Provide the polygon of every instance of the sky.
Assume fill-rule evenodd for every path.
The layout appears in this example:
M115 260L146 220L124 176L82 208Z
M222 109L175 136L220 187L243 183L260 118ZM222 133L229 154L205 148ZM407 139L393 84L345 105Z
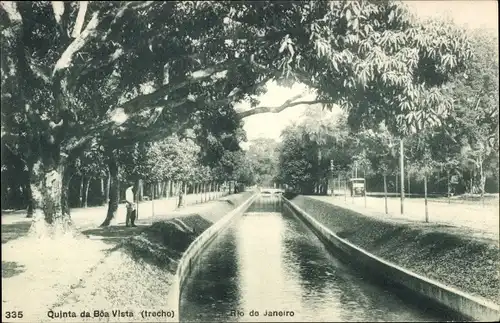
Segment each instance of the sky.
M439 1L404 1L417 16L423 18L429 17L450 16L457 24L472 28L476 28L485 27L491 29L498 34L498 2L493 0L454 1L448 0L443 0ZM267 138L278 140L282 130L292 123L298 121L308 106L295 106L285 110L280 113L268 113L255 115L244 119L244 128L247 134L247 140L259 138ZM268 84L267 93L263 94L260 98L262 105L269 106L278 106L284 103L288 99L303 90L305 88L297 85L290 89L278 86L275 82ZM242 148L248 148L247 144L243 143ZM246 108L244 106L237 106L236 109Z

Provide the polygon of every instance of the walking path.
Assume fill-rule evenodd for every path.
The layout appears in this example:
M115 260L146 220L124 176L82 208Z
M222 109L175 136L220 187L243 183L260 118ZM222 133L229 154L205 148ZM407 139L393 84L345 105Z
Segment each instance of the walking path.
M105 260L112 256L114 260L107 260L108 265L112 263L109 279L113 280L112 275L128 274L133 266L137 272L141 267L129 262L121 255L110 254L109 251L124 237L140 234L151 222L143 220L147 217L152 218L154 202L154 217L160 216L164 219L176 217L180 215L210 210L214 206L216 195L221 197L223 193L213 192L211 196L212 201L200 204L200 194L185 196L186 207L176 208L176 198L143 202L139 204L139 219L137 228L128 228L123 225L125 218L125 205L119 205L116 222L120 225L101 228L97 228L105 218L106 206L72 209L72 218L77 229L86 234L90 231L98 231L102 234L110 234L114 239L88 239L84 236L63 236L56 239L39 239L26 235L31 219L25 219L26 214L21 212L14 214L2 215L2 307L5 309L1 320L6 322L5 311L23 311L23 319L16 319L16 322L32 322L49 321L48 310L56 308L68 298L74 297L73 290L92 283L85 281L97 274ZM11 239L4 239L4 235L13 227L24 226L26 230L21 232L13 231ZM76 300L83 307L78 311L85 310L93 311L95 308L84 308L91 300ZM140 283L155 284L151 277L147 275ZM78 317L74 322L83 321ZM134 273L142 277L143 273ZM130 268L124 268L126 263ZM160 273L154 273L155 278ZM119 278L124 281L129 278Z
M99 226L105 219L108 207L107 205L83 208L71 208L71 218L76 228L81 229L85 229ZM149 201L145 201L138 203L138 220L154 217L170 212L177 209L178 197L172 197ZM24 222L31 222L31 219L27 218L25 209L7 214L2 214L1 221L2 225ZM202 203L202 194L190 194L184 196L184 207L200 204ZM117 213L112 225L125 224L126 212L125 203L121 203L118 207ZM203 195L203 201L207 200L210 201L221 197L227 194L227 192L211 192Z
M475 205L453 203L449 204L440 202L436 202L428 201L428 215L430 223L439 224L460 228L470 229L476 232L484 234L493 239L498 240L499 236L499 208L497 203L483 206L479 203ZM425 222L425 208L424 199L417 198L405 199L404 204L404 215L400 215L400 202L399 198L388 198L388 214L385 214L385 206L384 198L367 197L365 206L365 199L361 197L329 196L309 196L309 197L349 209L368 216L377 217L383 219L387 219L417 222Z

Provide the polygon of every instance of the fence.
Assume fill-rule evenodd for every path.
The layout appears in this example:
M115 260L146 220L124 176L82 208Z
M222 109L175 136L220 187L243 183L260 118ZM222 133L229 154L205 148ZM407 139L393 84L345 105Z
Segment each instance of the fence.
M213 190L197 191L186 194L180 194L167 197L162 197L158 198L154 188L152 190L151 195L157 198L152 199L148 196L143 196L143 201L137 201L137 210L138 218L143 219L146 217L154 217L167 211L171 211L191 205L199 204L218 199L231 193L229 190L225 190L220 186L213 186Z
M389 216L414 221L440 223L448 225L466 227L475 229L498 236L499 221L498 206L499 201L498 194L486 194L482 199L475 195L475 199L449 196L444 198L442 194L429 194L426 199L422 194L410 194L409 198L406 193L402 199L400 193L392 192L371 192L368 184L364 195L358 196L353 195L346 179L341 177L330 182L331 186L329 192L328 201L364 214L369 213L380 217Z

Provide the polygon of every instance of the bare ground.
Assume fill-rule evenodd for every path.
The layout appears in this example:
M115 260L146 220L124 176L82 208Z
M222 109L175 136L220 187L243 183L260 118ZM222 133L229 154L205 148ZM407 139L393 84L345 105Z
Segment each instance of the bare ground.
M341 237L380 257L419 274L436 280L473 295L487 299L498 304L500 284L499 273L500 258L499 254L498 237L488 232L481 232L476 228L468 228L463 225L454 226L450 224L428 223L396 218L380 213L359 209L354 210L348 208L340 202L332 201L332 198L312 196L297 196L291 201L297 205Z
M23 221L6 224L2 221L2 301L4 322L6 311L23 311L23 317L15 322L29 322L52 321L49 315L59 316L61 312L74 311L77 317L56 318L62 322L103 321L177 321L177 309L172 308L172 300L169 291L179 258L192 240L214 222L247 198L249 193L243 193L201 204L188 206L174 211L159 211L155 221L161 221L151 226L151 218L143 217L138 222L138 227L132 228L116 225L105 228L88 225L94 221L95 214L88 212L89 221L80 215L82 225L77 235L69 235L53 239L38 239L25 235L29 227L29 222ZM175 311L174 318L166 317L154 317L144 318L140 313L144 311ZM79 316L83 311L87 311L91 317L86 318ZM96 313L109 316L95 317ZM121 309L121 313L113 312Z

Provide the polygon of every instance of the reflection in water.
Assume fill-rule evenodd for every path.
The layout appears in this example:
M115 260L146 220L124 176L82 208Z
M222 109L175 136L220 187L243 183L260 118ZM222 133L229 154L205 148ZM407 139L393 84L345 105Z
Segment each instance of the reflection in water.
M227 260L232 259L237 259L234 235L225 235L223 239L215 239L209 247L211 252L206 252L201 255L200 260L193 271L196 275L196 291L186 288L181 292L184 294L189 294L189 299L201 309L205 311L211 311L214 315L213 320L222 322L227 315L225 312L227 305L223 300L235 300L234 306L237 306L240 299L239 284L236 279L238 262ZM192 311L192 320L203 319L203 311Z
M281 213L282 211L283 206L281 198L277 195L272 195L274 196L261 197L255 200L253 204L247 209L247 213L259 212L263 213L264 212L272 212L277 213L275 212Z
M265 197L258 200L208 247L196 269L192 274L183 291L180 316L183 321L266 321L270 322L297 321L439 321L441 318L409 306L390 293L365 281L342 264L329 253L319 239L301 222L294 217L282 204L278 197ZM288 316L266 317L265 311L288 311Z

